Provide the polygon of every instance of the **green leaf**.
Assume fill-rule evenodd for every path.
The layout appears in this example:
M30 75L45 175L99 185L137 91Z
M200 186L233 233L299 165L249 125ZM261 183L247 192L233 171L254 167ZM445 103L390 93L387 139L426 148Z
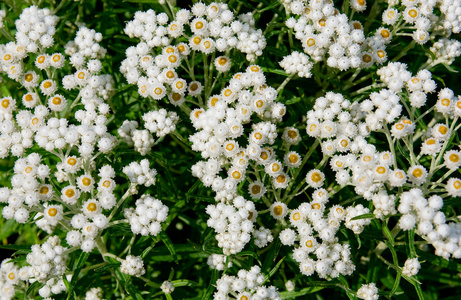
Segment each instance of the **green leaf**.
M363 214L352 218L351 220L355 220L366 219L373 218L375 217L373 213L366 213L368 214Z
M127 282L125 287L128 292L130 295L134 300L144 300L142 296L131 282L131 280Z
M271 277L272 277L279 268L282 263L286 257L283 257L272 269L265 277L264 283L265 282L267 282L270 278Z
M172 256L174 261L177 263L178 263L178 259L176 253L176 251L174 245L171 241L167 234L163 231L162 230L159 234L159 235L161 239L168 249Z
M144 261L144 259L147 255L153 248L155 246L150 245L152 246L150 246L144 250L140 256L142 260L143 259Z
M0 245L0 249L15 250L21 250L31 252L31 245Z
M202 298L202 300L207 300L211 299L211 297L215 288L215 286L214 286L218 277L219 272L215 269L213 269L211 278L207 288Z
M78 278L78 276L89 256L89 253L85 252L82 251L77 261L74 265L72 277L70 284L70 288L68 291L68 295L67 299L71 299L72 294L73 290L76 285Z
M385 236L392 247L393 245L394 247L394 238L389 229L385 223L383 223L382 226L382 231Z
M198 283L190 280L184 279L181 279L177 280L171 281L175 287L190 286L194 286L198 285Z
M399 287L401 276L400 272L399 274L398 272L397 275L395 279L393 287L389 294L389 297L392 297L396 292Z
M308 287L304 288L299 291L294 291L288 292L288 291L280 293L282 299L287 299L294 298L296 297L314 293L319 291L325 288L326 287L315 286L317 287Z
M264 68L264 67L262 68L264 72L268 72L289 77L290 75L288 74L283 70L268 68Z
M93 271L98 273L108 271L106 270L114 269L120 266L122 264L118 263L110 263L108 264L107 264L103 266L97 268L93 270Z
M26 295L35 294L40 288L44 286L44 284L37 281L35 281L35 282L31 284L28 288L26 292Z
M282 245L279 238L275 238L277 239L273 242L272 243L270 247L267 255L263 263L262 270L264 273L268 272L268 271L270 267L274 263Z

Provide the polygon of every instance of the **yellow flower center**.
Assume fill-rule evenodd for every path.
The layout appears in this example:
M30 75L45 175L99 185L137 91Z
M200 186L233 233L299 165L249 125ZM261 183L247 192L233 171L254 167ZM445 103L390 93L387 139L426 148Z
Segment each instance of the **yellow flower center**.
M50 189L46 186L42 186L39 191L40 193L40 194L44 195L48 194L49 190Z
M30 82L34 79L34 76L30 73L29 73L25 75L25 81Z
M90 202L87 206L87 210L91 212L93 212L97 210L97 206L94 202Z
M290 162L294 164L298 162L299 159L297 155L295 154L290 154L289 159Z
M1 103L2 107L6 109L7 108L8 108L10 103L9 99L4 99Z
M55 105L60 105L62 101L61 98L56 96L57 97L55 97L52 99L52 103Z
M293 220L296 221L300 220L301 218L301 214L299 212L295 212L297 213L293 214Z
M56 216L58 211L57 210L56 208L50 208L48 211L48 215L52 217Z
M418 169L415 169L412 173L414 177L418 178L422 176L423 175L423 171L421 169L417 168Z
M91 179L86 177L85 176L82 180L82 184L85 186L89 186L91 183Z
M453 162L458 162L459 160L459 155L454 153L449 156L449 160Z
M75 194L75 191L73 189L70 189L66 190L65 194L68 198L72 198Z
M274 214L277 216L279 216L283 214L283 207L280 205L278 205L274 207L273 210Z

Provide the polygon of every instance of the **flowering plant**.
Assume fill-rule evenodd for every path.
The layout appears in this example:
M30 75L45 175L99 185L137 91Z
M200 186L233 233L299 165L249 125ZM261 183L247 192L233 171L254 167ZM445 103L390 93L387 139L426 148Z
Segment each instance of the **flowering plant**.
M214 1L137 0L65 1L3 1L0 12L0 186L1 232L0 299L260 299L329 298L331 294L349 299L406 298L430 299L460 293L461 230L458 200L461 195L461 157L459 136L461 101L457 72L461 50L461 0L344 0Z

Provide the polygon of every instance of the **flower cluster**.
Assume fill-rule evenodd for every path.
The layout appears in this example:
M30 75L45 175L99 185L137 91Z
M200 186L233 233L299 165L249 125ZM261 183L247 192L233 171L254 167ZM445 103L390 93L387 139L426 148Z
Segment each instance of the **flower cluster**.
M199 131L189 137L193 150L201 152L203 158L208 160L199 162L192 167L193 175L201 179L205 186L210 186L217 193L215 198L222 201L231 200L236 196L237 184L245 178L245 173L251 161L267 166L269 174L273 177L274 186L281 188L286 187L288 183L288 175L284 173L282 163L274 160L274 153L272 149L264 146L273 144L277 136L275 123L280 122L286 111L285 105L274 102L277 94L276 90L265 85L265 77L259 66L253 65L244 73L236 73L227 86L222 90L220 95L213 95L208 100L208 109L196 109L191 112L190 116L193 126ZM252 124L252 131L249 136L247 145L236 140L244 135L244 124L250 123L253 114L263 118L262 122ZM223 168L227 169L227 178L223 179L219 174Z
M233 205L227 205L219 202L217 205L207 205L206 212L210 217L207 222L207 225L215 230L217 234L216 237L219 247L223 248L223 251L225 255L235 254L242 251L245 245L250 241L253 230L254 224L257 214L254 203L251 201L246 201L242 196L238 196L233 201Z
M125 209L124 214L125 218L129 221L131 228L132 232L136 234L156 236L161 230L161 222L165 221L168 215L168 207L159 200L152 197L150 195L144 194L141 198L137 200L135 204L135 208L130 207L130 208Z
M461 250L459 243L461 236L461 227L456 223L447 223L445 214L440 210L443 206L443 200L439 195L434 195L426 199L421 189L415 188L401 194L398 210L402 215L399 221L398 226L404 230L416 229L417 233L426 238L428 242L434 246L435 250L435 254L443 257L447 259L451 256L459 258L461 254Z
M312 195L313 201L303 203L297 208L292 210L289 214L290 225L295 229L287 228L282 231L279 236L282 244L293 247L293 259L299 263L301 273L310 277L315 271L322 278L330 277L337 278L340 274L349 275L356 269L350 257L351 253L348 244L339 244L336 234L340 226L342 221L350 215L349 211L345 211L343 207L336 205L331 206L329 213L325 215L325 210L329 201L329 197L328 193L325 189L321 188L314 191ZM279 219L284 218L288 213L286 205L282 203L274 203L271 207L271 214L274 218ZM320 177L320 173L317 169L309 176L314 178Z
M158 172L154 169L150 169L149 165L149 161L146 159L142 159L139 163L135 162L131 162L129 165L124 167L122 171L130 180L132 184L140 185L144 185L147 187L153 185L155 182L155 177Z
M27 255L27 262L31 267L23 267L28 275L27 280L31 283L38 281L46 284L38 291L43 298L49 297L53 294L58 294L66 290L62 277L66 269L66 263L67 257L66 252L66 248L60 245L61 241L58 236L50 236L46 242L41 245L33 245L31 249L33 251Z
M213 296L215 300L222 299L235 299L239 300L252 299L261 300L270 299L277 300L282 298L273 285L268 287L261 285L265 282L265 278L259 266L254 266L248 271L242 269L238 271L238 276L223 275L216 283L217 291ZM229 292L233 294L235 298L229 298L228 296Z
M254 26L255 22L251 14L240 15L236 20L233 13L224 3L212 3L208 5L198 2L190 10L182 9L176 13L174 20L170 20L165 13L156 14L152 9L145 12L136 12L134 20L128 22L124 32L131 37L141 38L141 42L135 47L129 47L126 52L127 58L123 61L120 69L130 84L137 84L139 94L143 97L159 100L167 95L172 105L181 105L185 100L186 93L192 96L200 95L202 88L201 83L194 80L188 84L178 73L178 69L183 60L190 60L191 53L200 52L206 55L211 53L228 51L234 48L247 54L247 60L254 61L256 57L262 55L266 42L261 30L256 30ZM216 69L221 72L229 70L231 59L226 56L221 56L215 59ZM174 44L174 40L179 41L185 37L189 43L181 42ZM156 53L156 47L161 47L161 54Z
M359 289L357 292L357 297L358 297L365 300L376 300L379 298L378 293L378 288L377 288L375 283L371 283L369 284L363 284Z
M385 46L390 39L391 32L388 29L386 35L378 34L372 37L366 38L363 27L359 21L350 21L347 15L339 13L331 2L323 1L310 1L306 4L305 1L284 1L286 5L297 18L293 17L289 18L286 22L286 26L294 30L295 36L302 44L305 53L315 62L326 60L328 66L342 70L346 70L350 68L367 67L371 66L375 62L380 64L386 61L387 57Z
M129 275L139 277L145 274L144 264L141 258L141 257L134 256L132 255L128 255L124 261L123 259L120 269L121 272Z

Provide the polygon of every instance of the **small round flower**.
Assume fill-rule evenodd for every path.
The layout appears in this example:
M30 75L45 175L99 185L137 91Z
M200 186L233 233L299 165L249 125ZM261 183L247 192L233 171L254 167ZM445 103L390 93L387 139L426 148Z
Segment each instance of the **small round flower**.
M11 113L15 110L16 106L16 101L10 96L8 96L0 99L0 112L2 112L6 114L10 114Z
M35 87L38 85L39 75L34 71L28 71L23 75L23 79L22 81L25 87Z
M281 234L279 236L279 237L282 244L285 245L292 246L294 243L296 239L296 232L293 230L288 228L279 233Z
M266 190L263 183L259 181L254 181L256 182L251 183L248 188L251 198L255 199L259 199L265 194Z
M324 182L325 178L325 177L324 173L319 170L315 169L309 171L306 176L306 180L307 184L314 188L318 188L322 186Z
M188 91L189 95L194 96L196 96L202 93L203 87L199 81L193 81L189 83Z
M216 69L219 72L227 72L230 70L231 64L231 60L229 57L225 56L220 56L216 58L214 62Z
M55 68L60 68L64 66L65 60L64 56L60 53L55 53L51 55L49 61L50 65L54 67Z
M300 156L297 152L293 151L289 151L285 156L284 162L286 166L295 168L300 166L302 161Z
M80 196L80 192L75 186L69 185L61 190L61 198L65 203L72 204L76 204L77 200Z
M297 226L303 223L305 219L305 217L300 210L293 210L290 215L290 221L292 225Z
M80 232L76 230L72 230L67 233L66 240L69 245L74 247L80 245L82 241L82 236Z
M417 165L409 168L407 173L409 179L412 183L420 185L420 184L424 183L426 179L428 174L426 169L421 165Z
M54 226L62 219L63 215L63 209L61 205L50 205L46 207L43 213L44 217L48 222L50 225Z
M450 178L447 183L446 188L447 191L450 196L457 197L461 196L461 180L457 178Z
M407 179L406 174L403 170L397 169L396 169L392 171L389 171L389 177L388 177L390 185L394 187L401 187L405 183Z
M39 97L36 93L27 93L23 95L22 99L22 103L28 108L33 108L37 105Z
M74 156L69 156L64 159L63 164L64 170L69 173L74 174L80 170L81 166L81 161L78 157Z
M285 188L287 187L290 180L290 177L285 173L283 172L274 177L272 182L274 187L277 189L280 188Z
M401 216L401 217L398 224L401 229L407 231L405 230L410 230L415 228L416 224L416 219L413 215L409 214L405 214Z
M52 186L48 184L47 184L40 186L39 189L40 198L45 199L50 199L52 197L53 193Z
M431 131L432 136L437 139L445 140L449 137L451 133L449 128L444 124L440 124L440 123L434 126Z
M300 272L305 275L308 276L310 276L314 274L315 270L315 265L313 260L311 259L310 259L303 261L299 266L300 268Z
M286 127L282 136L283 141L284 141L289 145L294 145L298 144L301 139L299 132L296 128L292 127L288 127L287 129Z
M157 82L151 86L150 93L153 99L157 100L161 100L166 94L167 89L166 89L164 85L159 82Z
M420 15L419 9L416 7L410 6L405 9L403 13L403 17L406 22L411 24L415 24L414 23Z
M382 15L382 22L388 25L392 25L396 23L400 15L397 9L391 8L389 8L385 10Z
M93 190L94 186L94 180L91 175L90 175L85 174L80 176L76 179L79 189L83 192L90 192Z
M39 54L36 59L35 62L35 66L38 68L42 70L48 68L50 65L50 60L48 56L49 55L43 54Z
M57 94L56 94L48 99L48 104L49 108L53 111L57 111L57 112L61 111L66 107L67 103L67 101L64 96Z
M444 155L444 164L447 168L451 170L455 170L459 168L461 165L461 155L460 151L454 150L449 150L451 151L447 151Z
M47 80L43 80L40 84L40 89L43 95L47 96L51 96L52 95L56 92L57 88L55 81L48 79Z
M270 208L270 213L272 217L278 220L280 220L284 218L287 214L288 212L286 204L285 204L281 202L276 202L272 204Z

